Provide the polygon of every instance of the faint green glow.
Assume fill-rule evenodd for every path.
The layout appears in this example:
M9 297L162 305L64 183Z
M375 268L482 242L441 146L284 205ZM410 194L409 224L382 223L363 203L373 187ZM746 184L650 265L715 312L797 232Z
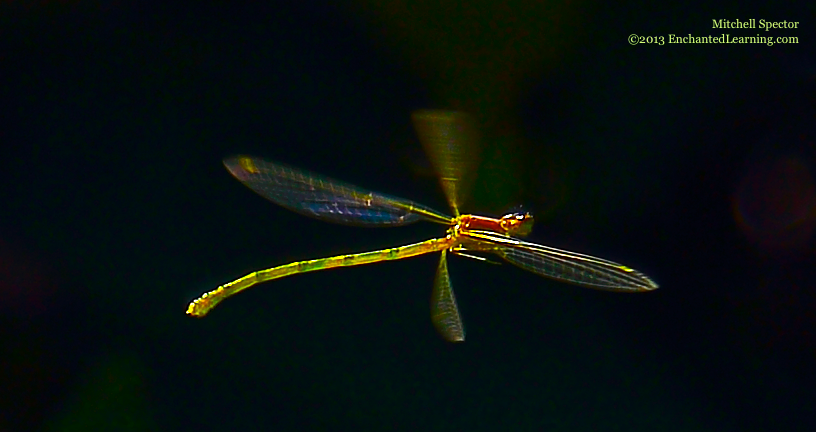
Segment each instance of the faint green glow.
M357 4L371 20L378 39L384 38L436 91L436 96L449 107L476 113L478 117L490 117L491 113L504 112L515 107L517 100L525 96L527 87L535 82L531 78L553 69L565 61L564 57L576 51L570 49L585 33L580 18L588 5L583 2L509 0L505 1L477 0L465 2L445 2L422 0L406 0L386 1L358 0Z
M103 359L80 379L75 389L67 393L66 400L62 405L62 410L46 422L44 430L65 432L76 431L116 431L120 432L135 431L160 431L153 419L144 382L146 368L137 357L123 354L109 356Z

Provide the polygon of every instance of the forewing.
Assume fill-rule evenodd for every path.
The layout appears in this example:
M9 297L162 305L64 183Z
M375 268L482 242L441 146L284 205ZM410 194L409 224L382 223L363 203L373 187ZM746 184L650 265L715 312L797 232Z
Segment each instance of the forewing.
M603 290L626 292L650 291L658 288L657 284L643 273L617 263L599 258L536 244L486 231L475 231L464 234L470 238L483 241L476 244L479 250L492 251L509 262L521 268L543 276L586 287Z
M447 224L450 218L429 208L421 206L413 202L365 190L349 184L285 165L247 156L235 156L224 159L224 165L234 177L262 196L288 209L304 215L331 222L351 225L374 226L394 226L403 225L426 219Z

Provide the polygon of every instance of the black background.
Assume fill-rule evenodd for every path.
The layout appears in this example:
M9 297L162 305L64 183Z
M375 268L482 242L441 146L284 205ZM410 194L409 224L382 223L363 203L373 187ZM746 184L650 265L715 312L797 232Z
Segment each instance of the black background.
M748 7L742 3L680 4L420 1L377 2L3 2L1 18L0 67L2 106L0 176L0 430L233 431L268 430L643 430L680 431L813 430L814 307L813 229L816 224L814 8ZM466 210L495 216L522 203L537 214L532 241L623 262L652 276L662 287L653 293L629 295L592 291L550 281L517 269L451 257L449 267L468 332L467 343L444 343L430 324L428 303L436 262L435 256L287 277L235 296L200 321L184 315L186 304L201 293L254 270L295 261L407 244L443 234L442 227L423 223L399 229L366 229L334 225L301 217L260 198L229 175L220 160L237 152L270 158L444 210L446 201L410 125L410 112L422 108L461 109L475 114L485 135L475 191ZM669 44L669 34L703 36L796 36L798 44ZM798 21L798 29L712 29L712 19ZM629 45L629 34L663 37L664 44Z

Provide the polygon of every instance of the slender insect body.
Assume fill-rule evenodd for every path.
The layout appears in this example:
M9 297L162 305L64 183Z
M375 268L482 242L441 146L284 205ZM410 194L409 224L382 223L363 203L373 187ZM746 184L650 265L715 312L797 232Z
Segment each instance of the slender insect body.
M463 113L425 110L416 112L412 116L417 133L440 177L442 186L455 218L410 201L377 193L306 171L248 156L226 158L223 163L234 177L265 198L300 214L330 222L362 226L399 226L422 220L448 225L445 237L387 249L291 263L251 273L205 294L188 305L187 314L201 318L223 300L259 283L300 273L408 258L429 253L441 252L433 287L431 313L434 326L447 341L459 342L464 340L464 330L447 269L446 252L491 262L472 253L493 254L525 270L553 279L591 288L624 292L651 291L659 286L643 274L614 262L527 242L517 238L530 234L534 220L532 214L524 212L511 213L498 218L459 213L459 206L465 199L472 177L465 174L471 170L475 152L466 151L465 147L478 147L478 136L473 119Z

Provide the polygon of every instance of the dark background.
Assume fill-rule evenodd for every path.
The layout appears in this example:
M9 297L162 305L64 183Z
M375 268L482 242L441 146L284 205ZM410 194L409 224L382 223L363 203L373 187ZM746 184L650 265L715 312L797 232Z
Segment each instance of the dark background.
M745 7L742 2L608 5L596 2L390 1L280 2L4 1L0 13L0 141L0 431L90 431L418 430L521 431L630 430L687 431L814 430L814 234L816 223L816 61L813 46L814 7ZM186 304L203 292L254 270L300 260L401 245L442 235L442 227L423 223L399 229L357 229L304 218L262 199L230 176L220 159L237 152L270 158L445 210L445 199L411 127L410 112L422 108L460 109L474 113L486 136L474 194L466 210L495 216L522 203L538 215L532 241L623 262L650 275L662 286L656 292L628 295L587 290L541 278L508 265L494 266L452 256L449 269L468 331L467 343L444 343L430 324L428 301L437 260L435 256L294 276L251 289L227 301L201 321L184 315ZM671 35L798 36L798 44L628 44L632 34L667 37ZM799 21L799 29L712 29L712 18Z

